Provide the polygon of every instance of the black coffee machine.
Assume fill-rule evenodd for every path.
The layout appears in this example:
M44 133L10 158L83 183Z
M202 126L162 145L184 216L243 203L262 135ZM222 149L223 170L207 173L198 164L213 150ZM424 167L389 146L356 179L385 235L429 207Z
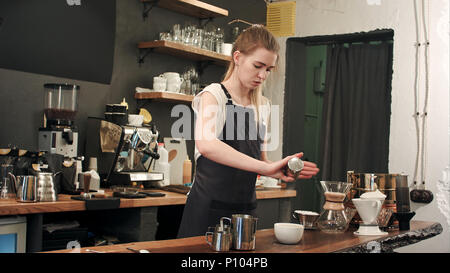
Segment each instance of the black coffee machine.
M113 147L115 154L114 158L106 180L108 186L115 185L137 186L134 184L140 184L144 186L151 184L147 182L160 181L164 179L163 173L157 172L149 172L149 167L153 161L159 159L159 155L157 150L159 133L154 126L136 126L124 125L120 126L106 121L101 121L100 132L100 144L103 151L107 150L108 147Z

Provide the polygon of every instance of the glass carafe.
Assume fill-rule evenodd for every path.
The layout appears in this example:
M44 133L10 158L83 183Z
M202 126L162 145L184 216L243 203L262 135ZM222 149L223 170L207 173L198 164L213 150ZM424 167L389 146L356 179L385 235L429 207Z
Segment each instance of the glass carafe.
M14 167L13 165L3 164L0 167L0 199L14 199L16 196L16 188L14 175L12 174Z
M351 219L347 217L344 205L344 200L346 196L352 185L351 183L342 182L338 181L320 181L322 187L324 191L325 199L326 200L323 206L324 211L321 213L317 222L317 225L320 230L327 233L340 233L345 232Z

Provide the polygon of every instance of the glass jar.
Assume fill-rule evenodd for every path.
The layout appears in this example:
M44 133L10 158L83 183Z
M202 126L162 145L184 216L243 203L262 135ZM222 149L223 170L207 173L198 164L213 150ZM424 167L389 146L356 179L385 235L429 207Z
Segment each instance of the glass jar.
M320 181L322 187L324 191L325 199L326 201L323 206L323 212L321 213L317 222L317 225L320 230L326 233L342 233L346 231L352 216L346 214L350 211L346 211L344 205L344 200L346 196L352 185L351 183L342 182L338 181Z
M62 120L73 121L76 115L77 111L77 98L80 87L76 85L68 84L63 84L49 83L44 85L45 90L44 105L44 112L47 120Z

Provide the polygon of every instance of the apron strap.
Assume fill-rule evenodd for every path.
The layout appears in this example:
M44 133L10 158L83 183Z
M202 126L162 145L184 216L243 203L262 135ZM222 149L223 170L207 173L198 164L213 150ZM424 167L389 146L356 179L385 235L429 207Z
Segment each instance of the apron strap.
M220 83L221 86L227 98L228 98L227 105L233 105L231 96L228 91L222 83Z

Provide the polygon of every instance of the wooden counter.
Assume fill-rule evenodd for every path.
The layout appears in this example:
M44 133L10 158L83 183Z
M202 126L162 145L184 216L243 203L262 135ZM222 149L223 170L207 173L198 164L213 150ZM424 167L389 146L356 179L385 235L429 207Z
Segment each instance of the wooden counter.
M5 215L19 215L41 213L61 212L70 211L86 211L85 202L82 201L72 200L70 195L60 194L58 201L54 202L20 203L14 200L0 200L0 216ZM156 190L153 191L158 192L162 192L166 194L164 197L150 197L135 199L120 198L120 208L126 208L149 207L173 205L180 205L185 204L187 196L179 193ZM260 190L256 191L257 199L287 198L296 197L296 191L287 189L272 189L270 190Z
M106 234L113 234L122 242L150 241L155 240L158 229L165 230L165 234L160 236L164 239L176 237L177 228L181 219L182 210L187 198L185 194L159 190L150 190L167 194L163 197L150 197L135 199L121 198L119 208L112 209L92 208L86 209L86 202L71 199L71 195L60 194L57 202L20 203L15 200L0 200L0 216L17 215L24 215L27 219L27 252L39 252L43 250L44 241L43 236L43 225L48 222L46 219L57 217L64 220L68 211L75 217L83 219L84 225ZM296 191L288 189L265 189L256 191L258 202L258 210L267 216L260 220L259 228L263 229L272 226L274 222L289 220L292 212L291 203L292 198L296 196ZM159 214L172 216L168 218L157 219ZM112 195L111 191L107 190L106 195Z
M395 230L389 231L387 235L377 236L357 236L353 234L356 228L350 228L345 233L339 234L327 234L317 230L305 230L304 234L299 244L290 245L286 245L278 243L275 237L273 229L268 229L258 230L256 234L256 249L253 251L231 251L229 252L248 253L317 253L340 252L369 252L374 251L373 246L378 243L379 249L374 249L380 252L393 252L393 249L427 239L442 233L442 226L438 223L418 221L411 221L411 230L404 231ZM197 236L188 238L156 241L140 242L105 246L81 248L74 250L61 250L52 252L65 253L73 252L80 253L86 253L91 250L108 253L130 253L129 247L140 250L145 249L153 253L215 253L210 248L205 241L205 236Z

